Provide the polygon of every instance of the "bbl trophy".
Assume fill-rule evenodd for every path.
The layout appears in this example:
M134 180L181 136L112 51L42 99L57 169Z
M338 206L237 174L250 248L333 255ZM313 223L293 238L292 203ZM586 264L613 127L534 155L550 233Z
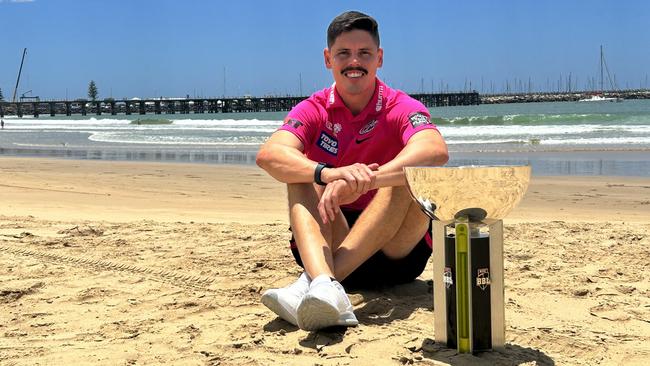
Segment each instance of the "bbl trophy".
M404 167L408 189L423 211L432 219L434 304L434 322L435 340L464 353L503 348L505 341L505 335L503 226L502 220L521 200L529 184L531 172L530 166L463 166L459 167Z

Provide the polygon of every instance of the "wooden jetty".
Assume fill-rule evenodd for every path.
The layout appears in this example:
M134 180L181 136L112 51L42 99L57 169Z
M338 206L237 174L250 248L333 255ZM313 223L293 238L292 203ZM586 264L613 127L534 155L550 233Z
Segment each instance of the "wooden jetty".
M99 115L106 114L113 115L122 114L126 115L139 114L181 114L267 112L288 111L306 97L244 97L240 98L195 98L173 99L123 99L119 100L107 99L99 101L77 100L73 101L63 100L35 100L15 102L0 102L0 117L7 115L15 115L19 117L30 115L37 117L44 115L54 116L59 115ZM466 105L473 105L480 104L480 98L478 92L468 93L418 94L410 95L419 100L428 107Z

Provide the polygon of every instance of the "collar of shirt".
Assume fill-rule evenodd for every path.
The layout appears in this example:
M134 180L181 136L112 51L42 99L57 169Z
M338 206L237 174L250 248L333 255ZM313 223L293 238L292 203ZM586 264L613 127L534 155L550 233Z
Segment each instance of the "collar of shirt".
M351 118L355 120L360 119L366 119L367 116L379 114L384 108L386 101L387 86L380 80L376 77L375 88L375 92L366 106L357 116L352 116L352 114L342 100L342 99L336 90L336 83L333 83L329 90L328 97L326 105L326 109L331 110L340 108L345 109Z

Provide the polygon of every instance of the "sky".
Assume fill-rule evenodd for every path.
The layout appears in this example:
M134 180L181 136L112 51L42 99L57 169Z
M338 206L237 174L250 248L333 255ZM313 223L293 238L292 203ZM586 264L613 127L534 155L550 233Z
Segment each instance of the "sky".
M581 1L576 0L430 1L301 1L97 0L0 0L0 87L6 101L11 99L19 69L23 48L27 51L17 95L38 96L43 100L86 98L90 79L95 81L101 98L194 97L289 95L307 95L330 85L333 77L323 62L327 26L335 16L346 10L359 10L378 19L385 64L378 74L388 85L410 92L460 91L473 89L483 93L521 90L564 90L568 88L586 89L599 79L599 47L603 44L608 70L619 88L650 88L650 2L641 0Z

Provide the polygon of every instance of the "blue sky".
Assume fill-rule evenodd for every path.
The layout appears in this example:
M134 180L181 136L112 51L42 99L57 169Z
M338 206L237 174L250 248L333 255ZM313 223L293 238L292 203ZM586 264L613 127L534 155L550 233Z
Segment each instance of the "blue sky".
M511 88L530 79L534 89L556 89L561 77L564 89L568 74L581 90L589 79L598 75L599 46L603 44L610 72L615 75L619 87L650 87L650 2L642 1L451 1L205 1L129 0L99 1L79 0L0 0L0 86L6 100L12 96L23 48L28 49L18 94L60 99L86 97L89 80L95 80L101 97L203 96L289 94L310 93L331 84L331 75L323 63L322 50L326 46L325 33L330 20L344 10L362 10L378 19L385 56L379 75L392 86L411 92L438 90L442 87L451 90L474 89L486 92L503 89L507 80Z

